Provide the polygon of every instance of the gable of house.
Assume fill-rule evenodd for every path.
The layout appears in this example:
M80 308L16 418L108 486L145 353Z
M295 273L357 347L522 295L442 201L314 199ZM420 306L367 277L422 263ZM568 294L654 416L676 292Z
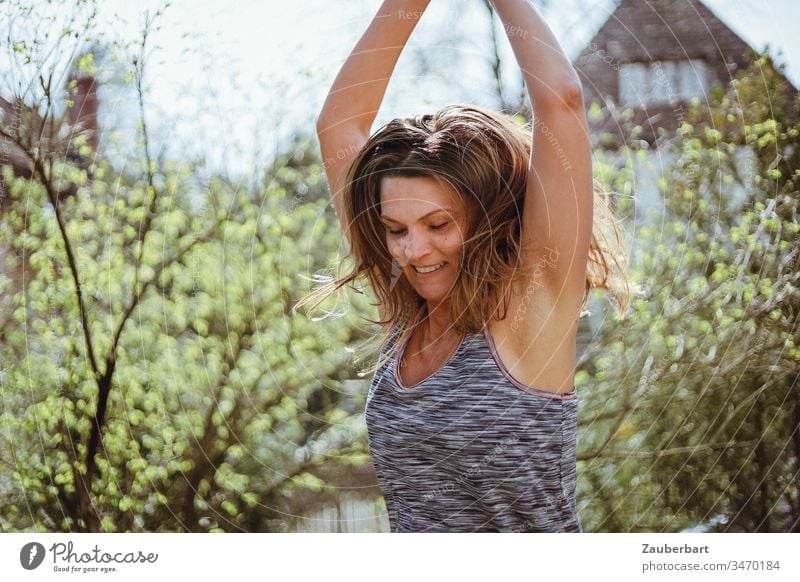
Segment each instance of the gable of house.
M653 142L659 127L671 131L681 123L682 105L694 97L705 98L709 89L716 83L725 85L741 70L747 67L746 53L749 45L699 0L623 0L573 63L582 79L587 106L594 101L609 109L632 108L637 113L634 123L643 126L643 138ZM594 132L613 130L613 122L610 127L593 127Z
M33 163L25 150L37 149L43 158L56 152L82 169L88 170L99 147L100 133L97 116L99 103L97 95L98 83L93 76L82 76L75 79L76 89L72 97L72 102L64 117L48 121L47 126L37 110L27 105L20 99L9 101L0 96L0 125L4 129L0 136L0 216L4 207L10 203L9 194L3 178L2 168L10 167L16 177L31 178L33 174ZM80 135L85 136L86 142L90 149L90 155L82 155L75 145L75 138ZM75 194L75 187L70 187L58 193L59 199ZM20 136L26 148L22 148L12 139L6 137L5 133ZM50 123L55 123L57 130L50 127Z

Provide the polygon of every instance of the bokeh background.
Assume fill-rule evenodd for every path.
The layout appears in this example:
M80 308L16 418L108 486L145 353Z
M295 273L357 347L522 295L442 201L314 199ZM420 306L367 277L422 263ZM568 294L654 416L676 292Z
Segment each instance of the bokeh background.
M83 0L28 2L4 0L0 4L0 154L0 527L4 531L203 532L388 531L385 508L369 457L363 411L370 376L363 373L377 355L374 299L369 289L347 289L312 313L289 311L320 277L336 272L347 250L331 204L314 125L333 78L380 5L380 1L94 2ZM634 279L644 289L622 321L602 294L593 297L579 332L576 384L581 400L578 441L578 513L587 532L800 532L800 330L800 218L799 36L800 5L789 0L538 0L539 6L581 74L592 131L595 169L623 223ZM532 110L504 30L484 0L433 0L402 55L373 130L391 120L462 101L502 110L530 123Z

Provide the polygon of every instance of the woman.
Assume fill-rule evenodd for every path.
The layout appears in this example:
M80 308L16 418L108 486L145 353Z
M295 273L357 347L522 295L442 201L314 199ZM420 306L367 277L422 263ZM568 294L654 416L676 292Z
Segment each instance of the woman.
M327 295L364 275L375 292L385 336L366 406L369 447L386 504L392 531L522 531L531 532L582 531L575 504L577 395L574 385L576 332L592 287L605 288L615 296L624 317L630 293L618 229L603 197L594 189L587 127L579 78L544 20L527 0L493 0L530 91L535 123L525 130L504 115L477 106L451 105L433 114L394 120L370 136L370 130L398 57L428 3L424 0L386 0L339 72L318 120L317 129L335 208L347 236L355 266L351 273L321 288L294 307Z

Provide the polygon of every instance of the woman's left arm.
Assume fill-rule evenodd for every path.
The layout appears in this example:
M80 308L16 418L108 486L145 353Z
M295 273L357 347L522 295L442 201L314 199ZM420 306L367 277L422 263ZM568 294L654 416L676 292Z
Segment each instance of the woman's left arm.
M535 269L533 276L541 278L536 285L547 287L559 303L581 302L585 291L586 267L592 234L593 210L593 190L591 149L581 84L577 73L547 24L529 0L491 0L501 20L525 80L533 108L533 151L529 165L525 205L522 223L522 241L527 249L522 259L526 266L545 266Z

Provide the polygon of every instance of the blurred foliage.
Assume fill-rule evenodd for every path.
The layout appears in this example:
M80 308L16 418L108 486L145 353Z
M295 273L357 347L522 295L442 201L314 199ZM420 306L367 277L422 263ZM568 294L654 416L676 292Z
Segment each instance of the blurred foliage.
M330 203L315 142L301 136L286 146L287 156L267 169L265 182L246 191L222 176L199 183L193 167L151 157L144 114L139 121L140 139L121 173L89 148L85 135L70 128L63 112L70 94L56 89L60 66L101 74L104 64L85 51L70 63L41 64L42 95L14 95L41 120L41 134L25 131L30 114L0 120L0 131L31 165L27 174L2 164L5 193L0 224L0 314L4 321L0 333L0 530L5 531L288 531L295 517L331 501L360 472L371 472L362 417L363 395L342 382L355 377L364 364L345 348L375 333L354 318L312 320L305 315L292 316L288 309L311 288L310 275L329 266L341 253L342 235ZM367 296L345 292L323 304L328 310L377 315ZM20 58L34 63L38 55L19 45ZM137 82L140 112L147 109L147 94ZM146 60L138 57L132 79L141 79ZM35 18L18 4L18 18ZM361 486L362 495L374 500L375 491ZM81 152L77 160L64 151Z
M647 295L634 300L632 316L613 325L605 324L584 357L577 380L584 386L579 433L579 511L586 531L639 532L712 531L800 531L800 385L800 333L797 322L800 311L800 221L798 215L800 176L799 101L768 56L760 56L724 90L716 90L704 107L694 103L674 136L660 144L657 160L662 164L658 184L663 202L634 233L632 267L635 280L647 289ZM598 177L612 190L636 195L630 163L621 169L602 162L596 168ZM622 158L648 158L641 142L631 140ZM621 196L619 207L629 209L631 201Z
M5 175L13 197L0 225L0 246L17 250L7 256L6 269L15 270L24 251L32 269L23 289L13 294L12 316L0 336L3 401L0 418L0 450L4 465L0 490L3 530L89 530L95 517L102 531L273 531L289 527L281 515L292 515L287 504L296 488L319 491L324 485L314 470L332 459L344 468L365 463L362 429L353 423L354 405L341 390L341 379L354 377L358 367L343 347L360 338L357 326L333 320L312 321L304 315L290 316L287 309L308 290L309 282L298 276L328 265L342 240L319 179L321 164L311 161L303 168L275 168L275 179L254 197L219 180L208 185L202 210L191 212L185 184L192 170L171 164L155 170L165 185L155 193L144 181L113 175L102 160L94 166L91 184L81 174L70 177L82 185L60 210L75 257L74 267L65 259L64 240L39 182ZM156 195L156 209L144 242L138 241L149 195ZM103 405L100 446L89 452L90 433ZM87 358L86 341L105 364L95 375ZM79 278L86 316L80 314L72 268ZM105 405L99 403L110 361L114 361ZM354 297L353 309L363 314L372 310L363 298ZM0 291L7 298L13 280L1 276ZM87 477L87 455L95 455L97 469ZM80 503L83 487L91 506ZM69 176L71 170L62 164L57 170ZM289 202L290 192L306 191Z
M358 316L375 316L370 294L344 293L323 305L344 317L315 320L289 314L289 307L310 289L309 275L329 267L343 255L341 231L331 208L316 144L303 136L285 148L286 157L266 170L264 183L246 190L220 176L199 185L194 167L150 158L143 115L136 160L117 172L79 136L73 142L82 159L66 158L54 137L28 132L19 145L36 164L30 179L2 168L7 194L0 223L0 391L0 530L5 531L286 531L315 507L337 502L344 488L375 498L363 420L363 395L346 384L371 357L349 347L373 337ZM726 90L715 92L708 107L692 107L677 134L660 145L674 160L660 175L664 209L635 232L633 275L649 292L633 302L633 315L603 328L582 359L575 381L581 391L578 509L586 531L678 531L697 527L711 531L797 531L800 515L800 434L798 249L798 100L788 98L769 58L762 57ZM46 43L11 39L10 51L38 92L19 95L42 127L58 134L69 97L55 90L59 61L44 61L44 54L73 54L73 50L45 51ZM597 163L597 178L624 196L616 201L621 214L633 208L636 192L633 167ZM107 65L95 53L78 53L72 68L95 75ZM23 3L13 2L19 21L36 20ZM627 157L647 157L639 141L629 142ZM64 39L85 28L76 16L64 30ZM94 2L75 2L87 21L92 21ZM145 60L139 57L128 80L141 80ZM141 113L147 106L142 84L138 83Z

